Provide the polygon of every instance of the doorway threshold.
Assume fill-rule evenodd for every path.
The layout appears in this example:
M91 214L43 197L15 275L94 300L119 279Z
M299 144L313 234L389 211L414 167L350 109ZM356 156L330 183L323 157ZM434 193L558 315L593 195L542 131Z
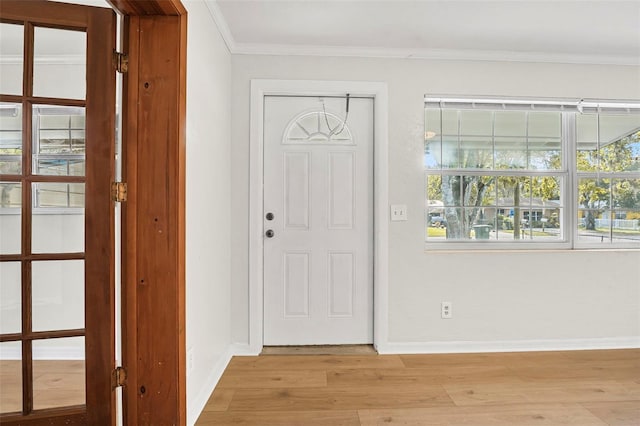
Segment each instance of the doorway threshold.
M344 355L377 355L377 352L372 345L368 344L362 345L316 345L294 346L264 346L260 355Z

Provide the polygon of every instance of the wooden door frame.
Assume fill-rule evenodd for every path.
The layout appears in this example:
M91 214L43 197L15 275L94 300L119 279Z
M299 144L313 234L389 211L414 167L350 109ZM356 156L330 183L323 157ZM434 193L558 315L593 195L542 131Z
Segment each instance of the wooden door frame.
M249 335L247 353L257 355L263 350L264 295L263 257L264 243L263 197L264 179L264 97L270 95L297 96L342 96L346 93L356 96L365 96L374 98L374 222L373 319L374 325L373 342L378 352L384 353L388 344L388 226L389 216L388 193L388 105L387 84L378 82L279 80L253 79L251 83L250 124L249 231Z
M123 180L128 183L128 201L123 204L122 292L123 364L128 373L124 391L124 423L128 425L186 424L185 259L185 189L186 63L187 11L179 0L108 0L116 11L124 15L123 36L125 51L129 56L129 73L125 75L123 93ZM108 378L114 366L114 331L110 323L100 322L100 336L110 337L106 348L103 343L87 339L87 346L99 348L101 356L97 361L105 371L100 377L100 394L87 399L87 408L96 413L95 417L85 416L80 408L70 424L115 425L114 391ZM98 294L86 303L97 308L87 313L87 322L97 319L104 311L113 316L114 288L107 294ZM102 128L94 130L111 135L115 128L114 121L105 119ZM104 279L113 279L113 260L105 263ZM113 144L101 151L103 161L113 158ZM49 418L35 416L28 424L49 424ZM102 234L91 236L97 242L113 239ZM100 181L101 189L108 193L110 183ZM25 2L26 7L50 7L46 5ZM102 113L106 118L115 116L112 111ZM108 209L113 219L113 210L110 202ZM9 2L4 2L2 6L5 12Z
M128 196L122 207L122 311L123 365L127 372L126 384L123 389L124 421L125 425L186 424L185 252L186 64L187 13L180 0L108 0L115 10L124 16L123 35L124 53L128 54L128 72L124 75L122 131L123 155L123 181L127 183Z

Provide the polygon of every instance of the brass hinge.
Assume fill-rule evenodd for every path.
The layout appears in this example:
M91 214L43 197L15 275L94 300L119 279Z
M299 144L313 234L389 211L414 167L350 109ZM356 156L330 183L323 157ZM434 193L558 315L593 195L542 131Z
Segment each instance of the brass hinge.
M115 51L113 53L113 61L115 69L120 73L127 73L128 69L128 65L129 59L127 54L122 53Z
M127 184L123 182L112 182L111 187L111 193L113 201L120 202L125 202L127 199Z
M126 384L126 380L127 376L126 371L123 366L117 366L112 372L112 381L111 379L112 387L113 389L124 386Z

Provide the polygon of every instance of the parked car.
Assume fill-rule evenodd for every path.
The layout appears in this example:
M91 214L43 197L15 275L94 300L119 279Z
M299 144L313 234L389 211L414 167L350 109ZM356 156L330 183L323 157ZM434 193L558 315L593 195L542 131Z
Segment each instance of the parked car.
M442 216L431 216L430 219L430 226L434 227L445 228L446 228L447 224L446 219Z

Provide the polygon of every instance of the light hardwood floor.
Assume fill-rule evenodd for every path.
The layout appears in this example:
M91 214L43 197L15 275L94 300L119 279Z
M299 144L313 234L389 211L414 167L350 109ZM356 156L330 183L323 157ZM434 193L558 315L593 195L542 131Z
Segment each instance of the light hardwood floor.
M538 425L543 426L640 425L640 350L610 350L606 351L583 351L519 353L423 355L293 355L265 355L254 357L233 357L198 421L196 426L219 425L299 426L448 425L483 426L488 425Z
M80 405L85 404L85 362L78 360L61 360L51 361L35 360L33 364L33 399L34 409L41 409ZM18 412L22 410L22 361L0 360L0 413Z

